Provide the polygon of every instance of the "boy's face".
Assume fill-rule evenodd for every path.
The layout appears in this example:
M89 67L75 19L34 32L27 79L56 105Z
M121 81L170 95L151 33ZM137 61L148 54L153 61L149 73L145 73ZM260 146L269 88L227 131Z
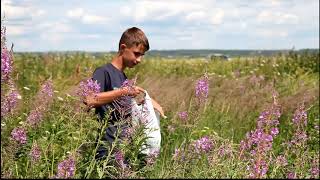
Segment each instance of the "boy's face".
M145 51L144 45L140 44L137 46L133 46L130 48L126 47L128 46L123 47L124 49L122 54L123 62L126 68L127 67L132 68L136 65L140 63L144 55Z

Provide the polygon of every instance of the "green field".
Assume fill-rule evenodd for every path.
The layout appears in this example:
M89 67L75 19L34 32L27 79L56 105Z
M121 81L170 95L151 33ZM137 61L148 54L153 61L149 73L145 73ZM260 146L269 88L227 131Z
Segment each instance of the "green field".
M239 57L229 61L209 60L198 58L185 59L181 56L169 59L157 57L146 57L136 68L125 71L129 79L137 78L137 85L147 90L151 96L161 104L167 117L161 120L161 132L162 138L161 151L155 163L141 168L136 154L142 137L136 136L130 144L117 145L131 161L126 168L119 167L110 158L100 163L94 160L96 138L100 133L99 128L106 124L97 122L93 110L87 112L75 93L80 82L90 77L97 67L111 61L112 56L107 53L97 57L89 53L78 52L73 54L55 53L14 53L12 79L21 97L16 107L1 119L1 178L51 178L57 174L58 164L70 156L75 160L73 178L193 178L285 178L289 177L306 178L319 177L319 52L292 53L269 56ZM276 98L281 115L277 127L279 132L271 142L271 149L262 151L260 146L266 145L267 141L251 146L255 153L249 149L241 150L240 142L246 138L246 133L256 129L259 116L268 109L272 112L275 104L273 95L274 91L278 94ZM196 83L205 73L208 77L209 87L208 96L204 102L198 103L195 93ZM27 125L27 118L42 103L46 104L38 126L32 127ZM11 133L15 127L24 127L27 137L26 143L22 144L12 139ZM54 93L52 98L45 102L46 98L40 91L41 85L48 80L52 80ZM204 137L209 137L211 145L209 151L195 151L194 145L197 140ZM295 111L304 105L300 112L307 112L307 124L293 122ZM40 158L34 162L30 156L30 152L35 143L40 148ZM9 88L7 84L1 82L1 106L3 106ZM178 112L186 111L189 115L185 121L178 117ZM271 126L264 126L264 132L270 132ZM286 158L286 163L281 163L281 157ZM296 143L289 143L292 139Z

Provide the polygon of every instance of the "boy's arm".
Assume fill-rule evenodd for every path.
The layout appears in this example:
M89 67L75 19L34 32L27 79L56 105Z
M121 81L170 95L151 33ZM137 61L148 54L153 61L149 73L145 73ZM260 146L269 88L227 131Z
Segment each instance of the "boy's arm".
M160 114L163 118L167 118L164 114L164 112L162 108L159 103L158 103L153 99L151 97L151 99L154 109L156 109Z
M138 95L139 93L144 92L144 89L141 88L137 86L134 86L133 89L126 88L122 88L110 91L98 93L94 95L87 96L84 102L84 104L85 104L90 107L98 107L100 106L111 102L117 98L125 95L129 95L134 97Z

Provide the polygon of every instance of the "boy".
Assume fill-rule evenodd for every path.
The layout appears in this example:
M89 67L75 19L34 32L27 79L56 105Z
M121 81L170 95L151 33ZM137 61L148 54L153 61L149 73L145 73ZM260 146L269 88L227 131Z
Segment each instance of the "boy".
M144 56L145 52L149 50L149 45L148 40L143 31L135 27L133 27L126 30L122 35L120 39L118 53L113 57L112 62L97 68L94 72L92 78L97 81L100 85L100 92L95 96L88 96L85 103L90 107L95 107L99 118L101 120L105 117L105 113L111 110L110 117L108 121L108 125L102 138L103 141L106 141L110 144L114 142L117 130L120 128L120 132L125 127L120 127L114 124L119 120L119 113L115 108L112 102L118 98L122 96L128 96L135 97L141 93L144 93L144 91L141 87L135 86L131 89L124 87L125 88L120 88L122 84L127 78L124 72L125 68L132 68L139 64ZM98 150L96 157L96 160L103 157L107 154L107 149L101 146ZM156 101L152 100L152 103L155 109L159 112L162 117L164 117L164 113L161 107Z

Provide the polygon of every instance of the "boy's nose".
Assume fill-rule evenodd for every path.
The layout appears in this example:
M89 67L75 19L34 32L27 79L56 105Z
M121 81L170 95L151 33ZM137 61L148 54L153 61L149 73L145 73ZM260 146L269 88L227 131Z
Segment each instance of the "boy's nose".
M142 56L139 57L135 60L139 63L140 63L142 58L140 57Z

